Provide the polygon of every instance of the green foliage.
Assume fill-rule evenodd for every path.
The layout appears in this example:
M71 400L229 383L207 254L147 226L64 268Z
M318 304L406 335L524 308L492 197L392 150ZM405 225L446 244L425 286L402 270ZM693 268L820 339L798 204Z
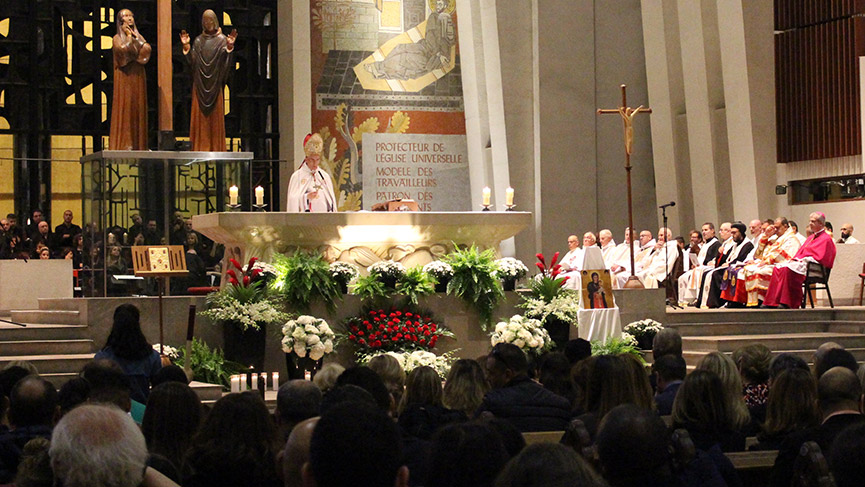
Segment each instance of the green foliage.
M405 296L412 304L417 305L419 297L430 295L435 292L435 280L424 271L422 267L414 267L407 270L403 276L399 280L396 286L396 293Z
M292 312L308 312L313 301L319 299L323 301L329 311L334 311L336 299L341 299L341 292L337 281L332 278L328 262L319 254L296 251L292 256L277 255L275 266L277 270L277 278L275 282L275 288L281 293Z
M383 305L384 301L390 297L391 291L385 283L378 279L376 275L372 274L367 276L360 276L356 278L352 290L352 294L358 295L367 306Z
M637 357L645 364L642 353L633 341L613 337L609 337L606 342L598 341L594 341L591 343L592 353L593 356L602 355L610 355L631 354Z
M225 293L239 303L243 305L254 303L262 300L267 297L267 290L263 287L261 282L254 282L247 286L229 284L225 289Z
M481 251L473 245L465 249L457 249L442 259L453 267L453 275L448 284L447 292L460 298L468 305L475 308L480 318L482 327L485 331L491 323L494 310L504 297L504 293L500 282L496 277L497 266L495 262L495 252L491 249Z
M547 303L552 302L564 290L563 286L566 279L563 277L553 277L543 274L536 278L530 280L530 288L532 297L543 300Z
M191 368L194 380L212 384L219 384L225 387L230 386L230 379L231 375L249 371L244 365L226 360L221 349L210 349L207 344L195 337L192 342L191 353ZM184 367L187 359L185 346L178 349L179 355L175 363L180 367Z

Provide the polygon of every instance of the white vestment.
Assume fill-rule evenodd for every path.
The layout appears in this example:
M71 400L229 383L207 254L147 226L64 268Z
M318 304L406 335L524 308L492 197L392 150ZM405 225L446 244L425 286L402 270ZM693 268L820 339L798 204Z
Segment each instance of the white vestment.
M734 261L737 257L739 252L749 241L747 238L743 239L741 243L737 244L733 241L731 236L728 241L732 242L733 246L729 251L725 253L721 268L708 270L710 271L706 274L703 280L702 299L698 307L702 308L706 307L706 303L709 295L709 289L711 285L712 278L711 274L725 268L723 264Z
M563 270L562 276L566 276L569 278L562 287L566 289L579 290L581 281L580 276L580 271L582 267L584 256L584 248L577 248L577 249L567 252L560 262Z
M844 242L841 243L845 244L857 244L861 243L861 242L851 235L851 236L847 238Z
M336 212L336 200L330 175L319 167L316 171L311 171L307 164L303 163L299 169L292 174L287 193L287 212ZM318 190L317 197L310 199L307 195Z
M714 236L712 239L702 245L699 252L696 257L696 265L679 277L678 282L679 293L678 295L680 304L684 305L693 302L697 297L697 290L701 281L703 272L714 267L714 263L709 263L712 265L703 265L709 249L717 240Z
M676 259L679 255L678 242L675 240L667 243L659 249L652 249L649 256L642 260L646 263L643 268L635 274L641 281L645 288L657 288L659 284L673 269ZM623 287L629 276L629 275L618 274L617 277L619 286Z

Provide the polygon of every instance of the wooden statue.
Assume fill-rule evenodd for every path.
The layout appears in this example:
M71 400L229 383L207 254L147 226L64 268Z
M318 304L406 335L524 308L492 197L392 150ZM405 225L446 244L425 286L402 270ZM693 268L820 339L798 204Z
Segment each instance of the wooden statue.
M224 112L224 88L228 76L232 69L232 55L238 31L234 30L228 36L224 35L219 26L216 14L211 10L206 10L202 17L202 32L190 46L190 36L184 29L180 36L183 47L183 52L192 69L193 79L192 105L190 119L190 142L193 151L226 151Z
M148 125L147 116L147 93L145 65L150 59L151 47L137 30L133 13L127 9L122 9L117 16L117 34L113 37L114 82L109 146L109 150L146 150Z

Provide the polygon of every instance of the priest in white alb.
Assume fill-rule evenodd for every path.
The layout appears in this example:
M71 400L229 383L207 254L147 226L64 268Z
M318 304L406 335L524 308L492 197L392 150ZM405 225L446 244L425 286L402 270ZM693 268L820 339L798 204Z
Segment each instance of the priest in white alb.
M612 232L608 229L602 229L599 233L599 242L603 258L604 258L605 264L608 269L612 266L611 259L616 249L616 244L613 238Z
M292 174L289 184L287 196L287 212L337 212L337 206L331 177L327 172L319 167L324 142L318 133L307 135L304 141L304 151L306 156L298 169Z
M659 283L669 276L672 270L680 251L676 240L672 239L672 235L670 230L663 227L659 229L656 243L652 248L648 256L643 259L643 267L638 269L636 276L643 284L645 288L655 288L659 287ZM617 278L619 287L623 287L629 276L620 274Z

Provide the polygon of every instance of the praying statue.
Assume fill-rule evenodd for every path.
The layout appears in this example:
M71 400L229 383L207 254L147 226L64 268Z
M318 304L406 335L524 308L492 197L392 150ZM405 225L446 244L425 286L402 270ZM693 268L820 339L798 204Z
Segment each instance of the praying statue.
M214 11L207 9L202 16L202 32L190 46L190 36L184 29L179 36L183 46L183 53L192 68L193 80L192 103L190 118L190 141L192 151L226 151L224 111L224 87L232 67L232 56L238 31L234 30L227 36L223 34Z
M116 16L117 32L113 39L112 49L114 66L112 106L109 145L109 150L146 150L148 129L146 72L144 66L149 61L152 51L151 47L137 29L133 13L127 9L122 9Z
M451 49L455 42L455 30L452 17L449 12L453 10L452 2L445 0L435 0L435 10L431 12L426 22L426 29L424 37L415 43L399 44L381 61L368 64L364 67L377 79L408 80L418 78L437 69L444 69L450 62Z

